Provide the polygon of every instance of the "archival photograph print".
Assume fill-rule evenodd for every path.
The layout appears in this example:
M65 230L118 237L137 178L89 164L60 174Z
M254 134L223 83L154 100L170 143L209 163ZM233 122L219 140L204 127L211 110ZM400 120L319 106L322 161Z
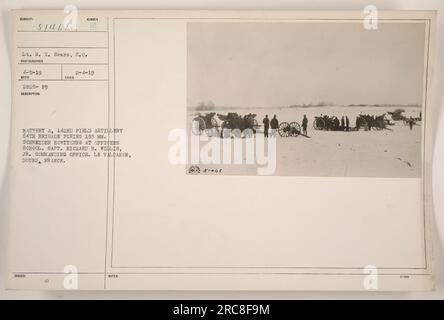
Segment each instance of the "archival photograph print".
M422 147L425 87L424 77L427 66L427 49L426 26L424 22L387 20L378 22L377 28L365 28L362 21L314 22L189 22L187 28L187 126L189 151L187 174L213 174L354 177L420 177L422 169Z

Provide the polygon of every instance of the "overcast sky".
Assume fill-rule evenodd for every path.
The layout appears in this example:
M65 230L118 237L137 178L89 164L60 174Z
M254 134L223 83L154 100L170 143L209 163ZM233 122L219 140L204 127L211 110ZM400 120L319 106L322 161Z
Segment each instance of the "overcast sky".
M196 106L202 101L212 100L217 106L267 107L308 103L331 102L338 104L421 104L422 94L424 61L425 23L379 23L378 30L364 30L362 23L295 23L275 22L271 23L255 22L243 23L221 22L194 22L188 24L188 106Z

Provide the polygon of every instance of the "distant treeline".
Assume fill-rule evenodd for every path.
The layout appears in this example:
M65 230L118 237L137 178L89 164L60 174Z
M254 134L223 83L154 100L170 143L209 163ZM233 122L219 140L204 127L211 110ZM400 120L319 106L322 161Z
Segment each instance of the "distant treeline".
M421 106L417 104L357 104L339 105L329 102L324 102L304 104L296 104L287 106L265 107L247 106L249 107L229 106L217 106L211 101L206 102L201 102L196 106L192 106L188 107L189 110L196 111L203 111L226 110L234 110L254 108L261 109L271 109L294 108L300 108L323 107L378 107L386 107L409 108L420 108Z
M367 106L376 107L392 107L411 108L421 108L421 105L415 104L351 104L347 106L358 106L363 107Z

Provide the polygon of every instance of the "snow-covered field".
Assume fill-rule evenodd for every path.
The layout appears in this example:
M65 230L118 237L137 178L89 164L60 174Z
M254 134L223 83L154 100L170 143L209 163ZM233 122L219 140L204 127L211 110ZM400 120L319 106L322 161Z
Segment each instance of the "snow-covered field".
M322 176L353 177L421 177L421 149L422 127L419 121L412 130L401 121L392 121L396 125L388 126L388 130L339 132L314 130L312 124L315 116L322 114L336 117L348 116L350 120L350 126L354 127L356 118L360 113L364 114L379 115L397 109L397 107L362 107L354 106L352 107L320 107L298 108L250 109L222 110L214 112L225 114L229 112L236 112L242 115L250 112L257 114L256 118L260 125L266 113L270 119L276 114L279 122L291 122L295 121L301 124L304 113L308 118L308 138L302 136L283 138L278 136L276 140L277 158L275 175ZM256 165L220 165L200 166L204 168L221 168L225 174L256 174ZM419 117L420 108L405 108L404 117ZM197 113L191 110L188 114L188 124ZM259 129L258 136L263 135Z

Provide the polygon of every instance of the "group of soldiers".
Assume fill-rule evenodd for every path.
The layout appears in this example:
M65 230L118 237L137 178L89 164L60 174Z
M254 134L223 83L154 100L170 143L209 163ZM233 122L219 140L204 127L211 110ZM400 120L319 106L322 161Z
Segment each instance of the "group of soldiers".
M372 128L375 128L379 126L384 125L384 115L380 116L378 116L367 114L359 114L356 119L356 127L358 130L362 127L363 127L367 126L367 130L372 130Z
M391 125L395 124L389 121L391 120L387 119L386 120L385 114L383 114L378 116L367 114L361 114L357 116L356 121L356 128L359 130L361 127L366 126L368 130L386 128L387 125ZM404 123L409 125L411 131L416 123L415 119L411 116L409 118L405 117L403 117Z
M270 122L270 120L268 117L268 115L265 115L265 117L262 122L263 122L264 126L264 137L269 137L269 130L270 126L273 133L277 130L279 126L279 122L276 117L276 115L274 115Z
M264 137L269 137L269 134L270 126L273 136L279 127L279 122L275 114L271 120L268 117L268 113L263 120L262 122L264 126ZM302 126L302 133L303 135L307 135L308 121L306 114L305 116L304 114L302 121L301 128Z
M330 130L341 131L351 131L350 120L348 116L343 116L339 119L338 117L331 117L327 115L322 115L321 113L320 117L314 117L317 119L322 119L324 129ZM381 116L364 115L360 114L356 119L356 128L358 129L365 124L368 128L368 130L377 125L381 119ZM279 122L275 114L272 119L269 119L268 114L266 114L262 121L264 128L264 137L269 137L270 131L273 136L279 128ZM308 119L305 114L301 122L302 135L307 136L308 132ZM243 117L239 117L239 121L245 122L245 126L249 127L251 120L256 116L251 114ZM405 123L408 123L411 130L415 122L411 116Z
M351 130L350 123L348 116L342 116L340 120L338 117L329 117L331 116L321 114L319 118L323 119L323 126L325 126L321 129L324 129L336 131L349 131Z

